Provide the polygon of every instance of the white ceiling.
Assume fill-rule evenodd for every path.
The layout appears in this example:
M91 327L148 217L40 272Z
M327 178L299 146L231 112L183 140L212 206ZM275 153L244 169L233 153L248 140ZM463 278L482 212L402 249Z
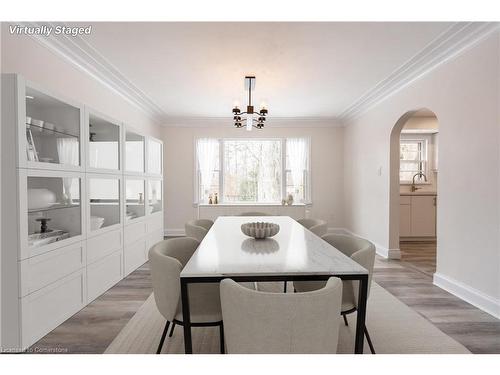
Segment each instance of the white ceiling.
M230 117L234 100L246 105L243 77L247 74L253 74L257 77L254 105L267 102L270 117L337 117L365 93L420 51L449 27L451 23L93 23L92 35L83 38L165 112L165 118L193 117Z

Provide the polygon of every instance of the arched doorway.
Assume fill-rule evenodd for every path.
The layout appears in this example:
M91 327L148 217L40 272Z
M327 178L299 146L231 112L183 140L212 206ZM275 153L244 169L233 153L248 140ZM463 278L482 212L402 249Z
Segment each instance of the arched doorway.
M435 271L437 254L437 239L436 222L438 202L437 188L438 178L438 142L439 126L436 114L429 109L423 108L406 112L396 123L392 129L390 143L390 177L389 240L391 249L400 249L400 258L404 261L410 262L420 270L432 276Z

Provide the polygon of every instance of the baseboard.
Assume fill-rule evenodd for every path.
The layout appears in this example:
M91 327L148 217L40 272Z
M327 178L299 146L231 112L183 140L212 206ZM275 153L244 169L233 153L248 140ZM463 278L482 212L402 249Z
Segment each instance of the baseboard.
M500 300L494 298L465 284L454 279L436 272L433 277L433 284L445 290L463 300L488 313L498 319L500 319Z
M168 229L164 229L164 236L171 236L176 237L181 236L185 236L185 230L183 229L170 229L166 228Z
M401 259L401 254L400 249L389 249L380 245L369 239L367 239L375 245L377 254L384 258L389 259ZM345 228L328 228L328 233L346 234L362 238L365 238Z

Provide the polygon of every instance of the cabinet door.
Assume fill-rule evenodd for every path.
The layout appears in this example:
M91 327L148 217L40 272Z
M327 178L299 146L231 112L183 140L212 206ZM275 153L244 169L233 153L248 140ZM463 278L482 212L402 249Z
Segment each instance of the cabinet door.
M412 196L411 215L411 236L416 237L436 237L436 215L435 196Z
M410 237L411 235L411 205L409 204L400 204L400 237Z

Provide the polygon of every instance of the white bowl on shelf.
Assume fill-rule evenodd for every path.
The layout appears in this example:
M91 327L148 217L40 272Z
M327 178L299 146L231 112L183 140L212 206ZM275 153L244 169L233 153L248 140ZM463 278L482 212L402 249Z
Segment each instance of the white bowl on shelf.
M100 217L96 216L91 216L90 221L90 228L92 231L101 228L104 223L105 219L105 218Z
M47 122L44 123L44 128L48 130L55 130L55 125L51 123Z
M42 120L40 120L32 118L31 120L31 124L39 127L43 127L44 123L44 121Z
M28 191L28 210L32 210L43 209L48 208L52 206L56 203L56 197L55 193L48 189L44 188L29 188Z

